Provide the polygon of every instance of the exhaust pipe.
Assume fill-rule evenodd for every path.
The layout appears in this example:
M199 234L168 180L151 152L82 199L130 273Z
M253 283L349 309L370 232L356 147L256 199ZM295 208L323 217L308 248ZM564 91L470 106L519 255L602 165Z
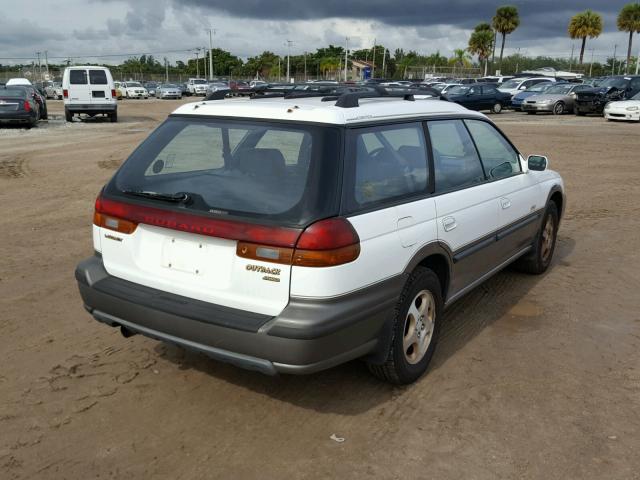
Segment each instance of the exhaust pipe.
M121 326L120 329L120 331L123 337L126 338L133 337L131 336L137 335L137 332L134 331L127 328L123 326Z

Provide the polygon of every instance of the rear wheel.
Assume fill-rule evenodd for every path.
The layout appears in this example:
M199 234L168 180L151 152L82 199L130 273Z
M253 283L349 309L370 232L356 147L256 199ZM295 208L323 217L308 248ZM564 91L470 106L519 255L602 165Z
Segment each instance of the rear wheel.
M554 105L553 110L553 114L556 115L561 115L565 113L565 106L563 102L558 102Z
M109 114L110 122L112 123L116 123L118 119L117 112L112 112L114 113Z
M541 228L536 237L531 252L517 261L515 266L521 271L532 274L542 274L547 270L551 262L555 248L559 218L558 208L554 202L550 202L547 207L544 215Z
M398 384L405 384L412 383L423 375L426 370L435 350L439 333L440 319L443 308L442 292L438 278L432 270L424 267L418 267L410 276L401 294L396 307L391 344L384 364L368 364L370 371L379 378L388 382Z
M497 114L501 113L502 109L502 107L501 103L497 102L492 106L491 111L492 113Z
M72 122L73 116L73 115L69 110L65 109L65 118L67 122Z

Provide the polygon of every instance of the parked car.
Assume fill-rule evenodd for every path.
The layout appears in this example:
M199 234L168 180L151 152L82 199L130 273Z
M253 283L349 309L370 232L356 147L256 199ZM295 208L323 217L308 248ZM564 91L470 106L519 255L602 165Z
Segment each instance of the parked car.
M22 124L28 129L37 124L39 107L31 92L25 88L6 86L0 86L0 124Z
M116 81L114 81L114 86L116 95L116 99L119 100L123 98L123 95L122 82Z
M65 68L62 81L65 118L67 122L71 122L74 115L86 114L91 117L98 115L105 115L113 122L117 122L117 96L113 79L110 71L107 67L89 66L74 66Z
M149 93L140 82L134 81L128 81L120 84L120 88L122 92L124 98L130 99L136 98L149 99Z
M393 383L412 383L425 372L436 347L445 308L513 261L524 271L539 275L550 267L565 199L562 179L541 155L524 159L510 140L485 116L452 103L391 98L359 100L365 93L349 92L329 100L319 91L315 97L227 102L222 100L181 106L138 147L101 191L95 203L92 249L97 253L78 265L75 273L84 307L98 321L121 330L125 336L141 334L202 352L216 359L265 373L312 373L363 356L374 374Z
M232 95L239 96L249 95L253 93L252 88L247 82L241 81L232 80L228 82L228 85Z
M604 80L596 87L580 92L577 94L575 111L577 115L585 115L589 113L593 113L602 115L606 104L610 102L630 99L640 92L640 76L611 76Z
M61 82L47 82L45 89L46 97L47 99L51 98L60 100L63 99L62 85Z
M499 113L511 104L511 95L500 91L495 83L484 83L478 84L456 86L450 89L443 97L446 100L457 103L471 110L489 110L493 113Z
M268 85L268 83L264 81L260 80L253 80L249 82L249 86L252 88L269 86Z
M188 87L186 83L185 83L178 84L182 94L182 96L189 96L189 94Z
M457 87L463 85L459 83L442 83L444 84L439 84L433 85L429 88L432 88L437 91L439 91L441 95L446 95L453 87Z
M215 92L222 91L227 91L231 94L231 90L227 82L219 81L209 82L207 90L207 95ZM259 85L254 88L259 89L266 88L266 86Z
M498 86L498 88L501 92L510 94L511 98L521 91L527 90L530 87L537 84L545 82L553 82L557 81L553 78L548 77L532 78L514 78Z
M41 95L34 85L12 84L14 85L6 85L6 89L21 89L26 91L28 96L37 104L36 112L37 120L48 120L48 113L46 100L45 96Z
M610 102L606 104L604 111L604 115L607 120L617 120L640 121L640 92L628 100Z
M182 99L182 92L179 86L174 84L162 84L157 87L156 97L160 99L171 99L169 98L178 99Z
M511 102L511 108L517 111L522 111L522 105L526 99L532 96L537 95L542 93L552 86L557 84L553 82L543 82L530 87L525 90L518 93L512 97Z
M195 78L190 78L187 84L189 95L199 95L206 96L207 92L208 83L205 79Z
M500 85L514 78L514 76L486 76L488 77L483 77L478 79L478 82L487 83L496 83Z
M6 86L19 85L32 85L31 81L26 78L12 78L8 80L7 79Z
M589 90L592 88L587 85L571 83L558 83L549 88L544 92L527 98L522 105L522 110L530 114L535 114L541 112L551 113L558 115L574 112L576 95L582 91Z
M156 96L156 92L159 85L157 82L147 82L143 85L147 91L149 95L154 97Z

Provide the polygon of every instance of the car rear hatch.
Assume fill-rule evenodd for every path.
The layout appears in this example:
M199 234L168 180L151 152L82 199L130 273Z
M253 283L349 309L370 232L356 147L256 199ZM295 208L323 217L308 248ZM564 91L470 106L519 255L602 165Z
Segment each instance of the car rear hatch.
M22 109L25 101L24 93L17 90L12 91L9 89L2 89L0 92L0 114L8 112L14 112Z
M219 305L267 315L277 315L289 302L291 259L284 257L292 250L305 226L316 220L336 215L338 207L339 128L306 126L255 121L247 122L220 120L191 116L174 116L162 125L135 151L105 188L96 205L95 245L101 252L105 267L111 275L152 288Z
M106 71L101 69L89 69L90 95L90 103L102 104L112 98L112 94L107 77Z

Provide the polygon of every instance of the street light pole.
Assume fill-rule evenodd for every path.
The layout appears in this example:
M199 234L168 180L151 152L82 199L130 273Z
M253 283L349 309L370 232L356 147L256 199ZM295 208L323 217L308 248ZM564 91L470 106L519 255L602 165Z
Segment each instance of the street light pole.
M344 73L344 79L345 83L347 81L348 67L348 45L349 37L345 37L345 54Z
M616 60L617 44L615 44L614 47L614 52L612 66L612 75L616 74L615 73L615 64Z
M287 40L287 49L288 47L287 56L287 77L286 82L289 83L290 83L290 48L293 42L291 40Z
M199 78L199 48L197 48L195 49L196 57L196 64L197 74L197 78Z
M593 76L592 75L592 71L594 56L594 50L592 47L591 51L592 55L591 56L590 68L589 73L589 77Z
M212 49L213 49L212 44L212 31L214 36L215 34L215 29L212 30L211 28L207 31L209 31L210 48L209 49L209 79L212 80L213 76L213 68Z
M638 55L636 61L636 66L635 75L638 75L640 71L640 50L639 48Z
M309 81L308 80L307 73L307 53L305 50L304 55L304 72L305 82Z
M375 58L376 40L374 37L373 47L372 52L373 50L372 69L371 79L375 78Z

